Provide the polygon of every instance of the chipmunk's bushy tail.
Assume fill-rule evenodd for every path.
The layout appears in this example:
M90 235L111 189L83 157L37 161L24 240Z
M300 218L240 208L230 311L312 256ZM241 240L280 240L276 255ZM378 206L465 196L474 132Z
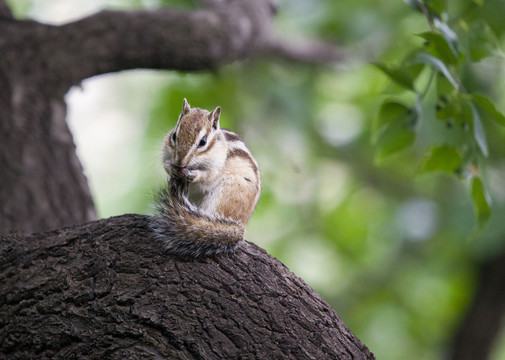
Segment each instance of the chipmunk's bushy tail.
M167 252L177 255L195 257L207 256L220 253L233 252L243 238L245 227L241 222L224 217L207 214L190 203L187 199L187 184L182 180L172 178L169 182L169 186L158 193L156 201L156 209L159 215L153 221L151 225L156 235L164 244Z

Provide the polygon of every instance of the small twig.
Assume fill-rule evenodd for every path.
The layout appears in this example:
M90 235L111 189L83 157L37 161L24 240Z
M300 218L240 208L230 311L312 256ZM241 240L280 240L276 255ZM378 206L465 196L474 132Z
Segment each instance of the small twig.
M424 4L419 0L415 0L416 4L421 11L422 11L425 17L426 18L431 31L431 32L435 32L434 25L433 27L433 22L431 18L428 10Z
M428 92L431 86L431 84L434 78L436 71L432 69L431 70L431 71L429 79L427 84L422 94L419 95L421 101L424 99Z

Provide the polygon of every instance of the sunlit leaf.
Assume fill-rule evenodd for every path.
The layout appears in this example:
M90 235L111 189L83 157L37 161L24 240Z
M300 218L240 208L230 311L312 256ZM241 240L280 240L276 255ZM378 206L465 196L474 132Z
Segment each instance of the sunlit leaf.
M401 67L396 67L388 65L381 63L374 63L373 65L379 69L384 73L392 80L398 84L410 90L415 90L413 84L415 78L412 73Z
M471 111L472 109L473 123L473 129L474 137L479 148L484 156L488 157L488 147L485 133L480 116L474 104L470 102Z
M408 147L413 143L415 139L415 135L413 131L409 129L405 126L392 126L387 128L385 132L381 135L378 141L375 159L378 163L382 162L386 158L393 154L398 152Z
M450 120L454 123L465 128L471 125L473 121L473 115L472 110L468 101L461 93L457 93L455 94L445 94L440 96L437 103L436 108L436 115L438 119L443 120Z
M505 116L500 112L496 108L493 102L488 97L483 94L477 93L472 94L472 99L477 106L484 111L495 121L500 125L505 126Z
M480 6L483 6L485 0L472 0L474 3Z
M437 58L429 54L422 52L417 55L416 60L418 62L427 64L431 66L437 70L445 76L451 83L456 89L459 89L459 83L452 75L444 62Z
M447 0L429 0L425 1L426 4L431 11L434 12L438 15L440 15L446 10L447 6Z
M393 101L386 100L381 106L377 116L375 120L373 131L373 138L374 142L377 140L380 134L384 129L385 126L394 123L401 123L406 124L412 115L412 110L403 104Z
M379 163L389 156L410 146L415 141L415 129L421 116L420 102L418 101L414 108L409 108L402 104L391 102L387 102L383 104L381 116L388 117L381 120L383 130L377 132L378 138L376 148L376 153L375 160Z
M442 120L446 120L455 118L459 112L459 108L456 107L457 103L453 101L452 97L446 94L447 93L442 93L438 98L436 106L436 117Z
M437 96L448 95L449 95L455 92L455 88L454 87L448 79L440 73L437 73L436 83L437 89Z
M447 23L441 20L437 16L434 20L434 24L435 26L440 32L444 39L448 42L449 46L453 47L457 47L458 37L455 31L451 29Z
M490 205L491 203L490 198L485 188L481 179L476 175L472 180L472 200L477 219L478 226L481 228L485 226L489 219L491 214L491 209Z
M462 161L462 157L458 149L450 145L438 145L430 148L430 150L426 153L418 166L417 171L418 174L423 174L433 172L441 172L454 173L461 165Z
M428 42L428 47L443 61L449 64L455 64L458 60L457 56L457 52L450 47L446 40L439 34L431 32L425 32L417 35L423 38Z
M495 55L499 52L499 48L498 41L495 34L486 22L480 19L470 24L468 32L469 38L469 48L471 59L474 61L479 61L484 58Z

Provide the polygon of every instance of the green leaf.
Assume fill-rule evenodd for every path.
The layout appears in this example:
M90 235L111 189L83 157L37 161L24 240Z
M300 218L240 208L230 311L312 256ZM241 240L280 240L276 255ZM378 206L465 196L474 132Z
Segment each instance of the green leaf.
M480 6L483 6L484 2L484 0L473 0L474 3Z
M505 116L497 110L492 100L483 94L479 93L473 93L472 98L473 102L482 110L486 112L494 121L503 126L505 126Z
M473 113L469 103L465 96L460 93L453 94L446 95L442 95L438 100L436 108L436 115L438 119L444 120L448 120L460 126L463 126L463 128L470 127L473 121Z
M444 62L450 64L456 64L458 61L457 55L457 51L451 48L444 37L438 34L431 32L425 32L417 35L420 36L428 42L427 46Z
M378 136L376 149L375 160L378 164L391 155L404 149L411 145L415 139L415 128L421 116L420 104L418 100L414 108L409 108L402 104L391 102L385 102L381 108L377 121L381 128L377 130L376 137Z
M457 80L453 77L445 63L439 59L427 53L421 52L416 57L416 61L420 63L424 63L430 65L445 76L456 89L459 89L459 84Z
M469 39L469 48L470 56L473 61L479 61L484 58L495 55L499 53L499 47L497 38L493 31L485 21L480 19L470 24L468 31Z
M374 63L373 65L385 73L388 77L399 85L413 91L415 91L413 84L415 78L412 73L405 69L406 68L390 66L382 63Z
M427 6L431 11L437 13L435 14L440 15L446 10L447 6L447 0L426 0L425 2Z
M447 42L447 43L451 49L455 54L457 53L458 37L455 31L452 30L447 23L442 21L440 18L436 17L434 19L434 23L435 27L439 30L442 36Z
M373 141L376 142L380 134L384 129L384 127L392 123L401 122L406 123L408 119L412 116L412 110L406 106L400 103L392 101L386 100L381 106L375 121L373 129Z
M471 101L470 106L472 111L473 121L473 127L474 137L476 141L479 148L484 156L488 157L488 147L485 133L480 116L477 110L475 105Z
M449 96L456 92L455 88L452 85L447 78L440 73L437 73L437 78L436 76L437 84L436 82L437 88L437 96L441 97L439 96L445 95Z
M433 172L442 172L453 173L462 165L462 157L458 149L450 145L437 145L430 148L430 150L425 154L417 168L417 174L423 174Z
M477 219L477 221L479 228L483 228L489 220L491 213L491 206L490 208L491 201L489 196L485 188L481 179L476 175L472 180L472 200Z
M375 162L381 163L385 159L391 155L404 149L410 146L414 142L415 138L414 132L406 127L392 126L387 129L380 137L378 142L377 147L375 158Z
M419 8L416 0L403 0L405 3L415 9L420 11L420 9Z

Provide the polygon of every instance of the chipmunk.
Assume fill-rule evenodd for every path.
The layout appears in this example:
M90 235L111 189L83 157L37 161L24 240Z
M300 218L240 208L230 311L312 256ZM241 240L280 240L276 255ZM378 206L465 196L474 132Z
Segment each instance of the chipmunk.
M184 98L182 111L176 125L165 137L162 147L162 159L164 168L169 176L168 187L158 194L157 209L160 216L155 227L156 232L163 242L168 252L179 255L196 257L234 251L243 238L246 225L257 203L260 193L260 177L258 165L243 141L235 133L221 128L219 123L221 108L217 107L211 112L197 108L192 108Z

